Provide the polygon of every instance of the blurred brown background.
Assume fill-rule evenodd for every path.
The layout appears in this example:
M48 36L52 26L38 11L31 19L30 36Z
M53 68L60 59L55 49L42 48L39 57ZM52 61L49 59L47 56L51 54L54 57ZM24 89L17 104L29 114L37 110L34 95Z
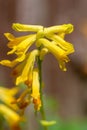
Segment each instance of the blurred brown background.
M71 61L67 66L67 73L63 72L59 69L58 64L55 58L51 55L46 56L44 61L43 64L43 77L45 84L45 90L48 95L51 95L58 100L59 105L59 109L58 112L62 118L79 118L86 117L87 115L87 0L9 0L3 1L5 0L0 0L0 55L1 59L7 58L6 53L8 50L7 46L6 48L7 41L3 35L4 32L12 32L14 31L10 28L13 22L17 22L27 24L37 24L45 26L49 26L68 23L72 23L74 25L75 29L73 33L69 35L66 36L66 39L70 42L74 44L76 52L70 56L71 60ZM9 77L10 69L5 67L0 66L0 84L9 87L13 86L12 79L10 75ZM10 58L12 58L11 55Z

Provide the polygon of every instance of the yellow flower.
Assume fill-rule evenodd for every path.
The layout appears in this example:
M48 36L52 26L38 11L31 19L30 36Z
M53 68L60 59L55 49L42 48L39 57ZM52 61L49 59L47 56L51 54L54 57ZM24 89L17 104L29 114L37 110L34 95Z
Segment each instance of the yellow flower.
M48 36L48 34L55 34L53 33L60 35L61 33L68 34L72 32L73 30L73 25L71 24L65 24L61 25L58 25L50 27L44 29L46 36Z
M10 61L11 60L4 60L0 61L0 64L5 66L13 68L11 67L13 67L20 62L22 62L26 57L25 53L24 55L22 55L18 57L14 60Z
M16 85L19 85L17 84L22 83L28 80L30 72L32 71L34 66L35 60L35 58L39 55L39 51L37 50L32 51L30 52L28 57L27 58L25 62L24 60L25 63L23 69L22 67L22 71L21 74L17 77L16 81ZM20 69L21 64L17 66L20 66L18 68ZM16 68L16 70L17 70L17 69ZM20 70L18 70L18 71L19 71Z
M16 31L21 31L25 32L29 31L33 32L37 32L43 29L43 26L37 25L28 25L17 23L13 23L12 28Z
M24 82L28 80L28 76L29 76L31 71L33 68L35 62L35 58L39 55L39 51L38 50L34 50L32 51L26 55L25 54L25 58L22 62L21 61L21 59L20 58L16 58L16 59L12 61L8 60L2 60L0 63L1 64L9 67L13 67L17 64L19 63L17 62L21 62L19 65L17 65L15 69L13 71L13 76L16 76L17 77L16 81L16 85L18 85L20 83Z
M12 104L13 101L14 103L15 97L13 97L17 94L18 90L18 88L14 88L10 89L2 87L0 87L0 101L1 101L10 107L15 110L18 110L19 109L17 105L16 104Z
M25 25L17 23L18 24L13 24L13 29L17 31L32 31L37 32L36 38L37 46L38 48L40 45L44 45L45 49L44 50L43 46L40 52L40 59L43 60L44 55L48 53L49 52L51 52L58 60L60 68L64 71L66 71L65 62L68 62L69 60L68 55L74 52L74 48L72 44L68 42L67 42L64 40L65 34L68 34L72 32L73 30L73 25L71 24L67 24L55 26L50 27L42 29L44 28L42 26L30 25Z
M44 31L48 32L45 34L54 33L64 33L68 34L72 32L73 30L73 25L71 24L66 24L54 26L45 28L43 26L37 25L28 25L17 23L13 23L12 27L15 31L28 32L28 31L33 32L39 32L41 30L47 29Z
M30 32L28 31L34 32L37 34L32 34L24 36L18 37L17 38L11 34L9 33L5 33L5 35L10 42L8 43L8 47L11 49L13 49L6 54L13 54L13 53L17 55L17 57L16 59L12 61L6 60L2 60L0 63L1 64L6 66L13 67L18 63L24 61L26 57L26 54L31 45L35 42L36 42L38 47L40 46L37 44L44 45L44 49L42 45L41 47L40 54L40 59L43 60L44 55L48 53L48 52L52 52L58 60L59 61L59 65L62 70L66 71L65 65L66 64L64 63L69 61L69 58L66 56L74 52L74 48L72 44L64 40L65 34L68 34L72 32L73 30L73 25L71 24L67 24L55 26L44 28L43 26L35 25L26 25L18 23L14 23L12 26L13 29L17 31L26 32L24 31ZM40 41L41 43L43 38L43 43L40 44ZM47 45L45 44L47 41Z
M16 38L12 35L13 34L8 33L3 34L6 36L8 40L10 40L9 44L8 42L8 47L12 49L12 50L7 53L8 54L13 54L14 53L20 56L20 55L25 54L30 47L34 42L36 39L36 35L34 34L29 35L25 36L23 36ZM13 41L12 39L13 37Z
M65 25L54 26L47 28L44 29L45 34L47 38L51 40L57 45L61 48L66 51L70 51L68 52L73 53L74 52L74 48L72 44L68 42L67 42L64 40L65 34L68 34L72 32L73 30L73 25L71 24L63 24Z
M48 38L49 36L49 39L53 40L53 43L60 47L62 49L66 51L68 55L69 54L74 52L74 48L72 44L68 42L67 42L60 36L54 34L53 36L53 34L49 34Z
M39 78L38 71L39 70L35 69L33 71L33 78L32 87L32 91L31 95L33 98L33 100L34 106L36 110L40 110L41 105L40 94L40 85Z
M40 91L39 93L40 89L39 78L38 71L39 70L35 69L33 71L33 77L32 88L32 92L31 96L36 99L40 96Z
M20 130L19 123L21 119L19 115L14 111L8 107L2 104L0 104L0 114L2 114L2 116L6 119L9 124L9 126L10 126L12 130Z
M69 60L68 56L66 56L74 51L74 50L72 46L71 45L71 49L69 44L69 48L68 47L67 45L67 50L65 50L61 48L55 44L54 44L48 40L47 40L43 38L41 38L41 39L37 41L37 45L38 47L42 45L45 45L43 46L49 50L49 52L50 52L56 57L59 63L59 67L64 71L66 71L65 62L68 62ZM68 49L71 51L67 51Z
M15 78L16 85L18 85L21 83L22 83L26 84L28 88L24 90L24 91L16 101L13 101L23 110L24 110L26 106L30 104L32 101L34 104L35 110L40 110L42 104L41 103L41 99L40 99L42 95L40 95L41 90L40 85L38 69L34 69L34 68L39 66L38 63L38 59L41 60L43 60L44 56L48 53L52 53L56 58L58 61L60 69L61 69L66 72L66 68L65 63L70 61L68 55L74 52L74 48L72 44L64 40L66 34L68 34L72 32L73 30L73 25L71 24L67 24L55 26L44 28L43 26L35 25L27 25L16 23L15 22L12 26L12 27L15 31L24 32L34 32L34 34L31 34L23 36L16 37L10 33L6 33L4 34L5 36L9 41L7 45L11 50L7 53L7 55L11 54L15 54L16 56L17 57L13 60L12 61L8 60L4 60L0 61L0 64L10 67L14 67L12 74ZM13 96L12 93L6 90L2 91L2 88L1 91L5 94L1 94L0 97L1 101L2 101L9 106L10 106L10 102L13 100ZM7 112L8 109L8 115L7 113L6 117L9 117L10 120L12 117L13 122L17 119L18 121L19 117L12 112L14 111L10 111L10 109L3 106L1 106L0 112L1 110L4 115L5 111L4 112L5 108ZM37 48L29 52L28 51L33 44L34 42ZM10 115L14 115L14 119L13 121L13 116ZM3 107L3 111L2 109Z

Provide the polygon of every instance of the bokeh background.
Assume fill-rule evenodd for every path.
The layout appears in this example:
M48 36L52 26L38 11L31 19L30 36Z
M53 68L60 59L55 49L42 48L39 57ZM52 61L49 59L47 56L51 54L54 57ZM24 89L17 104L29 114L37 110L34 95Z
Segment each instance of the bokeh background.
M11 32L17 35L19 33L15 33L11 28L12 23L18 22L17 23L41 25L45 26L49 26L63 24L71 23L73 24L75 29L73 33L66 36L66 40L67 40L72 43L75 47L75 53L71 55L70 54L71 61L67 66L67 72L63 72L59 69L58 64L55 58L51 55L47 55L43 63L43 78L45 86L44 91L46 92L44 92L47 97L53 97L58 105L58 109L56 109L57 113L57 116L64 120L75 119L83 119L87 117L87 0L9 0L3 1L5 0L0 0L0 59L9 58L5 55L8 50L8 49L6 45L7 41L3 35L3 33L7 32ZM7 87L11 87L14 85L12 79L12 78L9 74L11 70L8 68L0 66L0 85L6 86ZM10 59L14 58L10 55ZM55 104L53 107L55 108Z

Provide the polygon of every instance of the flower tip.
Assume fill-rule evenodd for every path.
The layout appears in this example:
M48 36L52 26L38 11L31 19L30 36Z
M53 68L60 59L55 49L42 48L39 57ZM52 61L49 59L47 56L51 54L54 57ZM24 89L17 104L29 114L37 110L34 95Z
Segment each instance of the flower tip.
M9 34L10 33L4 33L4 35L6 38Z
M20 26L20 23L13 23L12 25L12 29L16 31L18 31Z
M67 32L69 33L73 32L74 28L75 27L71 24L68 24L68 27Z
M16 23L13 23L12 26L13 29Z
M66 69L65 64L60 64L59 66L62 71L66 72L67 71L67 67Z
M15 39L14 35L13 35L10 33L4 33L4 35L9 41L13 41Z
M66 72L68 70L65 68L62 70Z

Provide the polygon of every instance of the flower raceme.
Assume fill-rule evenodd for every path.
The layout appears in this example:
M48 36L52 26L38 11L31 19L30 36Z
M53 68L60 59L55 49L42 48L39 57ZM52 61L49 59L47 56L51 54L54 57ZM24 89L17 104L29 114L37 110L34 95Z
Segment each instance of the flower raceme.
M55 26L44 28L43 26L33 25L27 25L16 23L15 22L12 26L12 27L15 31L22 32L35 32L32 34L30 34L23 36L16 37L10 33L6 33L4 34L5 36L9 41L7 45L11 50L7 53L7 55L14 54L16 55L16 58L13 60L12 61L8 60L4 60L0 61L0 64L10 67L14 67L12 74L15 78L16 79L15 84L18 85L21 83L22 83L26 84L29 90L29 94L25 89L25 92L20 97L18 101L22 103L22 98L24 99L24 103L26 102L24 98L25 98L28 93L29 95L29 100L31 100L27 103L30 103L32 99L33 101L35 109L36 110L40 110L41 105L41 101L40 96L41 96L39 82L40 77L38 67L38 59L41 61L43 61L45 55L49 53L53 54L56 59L58 60L59 66L61 70L65 71L67 70L65 64L66 63L70 61L68 55L74 52L74 48L72 44L64 40L66 34L70 34L73 30L73 25L71 24L67 24ZM34 50L30 51L29 52L30 47L35 43L36 48ZM36 68L38 69L35 69Z

